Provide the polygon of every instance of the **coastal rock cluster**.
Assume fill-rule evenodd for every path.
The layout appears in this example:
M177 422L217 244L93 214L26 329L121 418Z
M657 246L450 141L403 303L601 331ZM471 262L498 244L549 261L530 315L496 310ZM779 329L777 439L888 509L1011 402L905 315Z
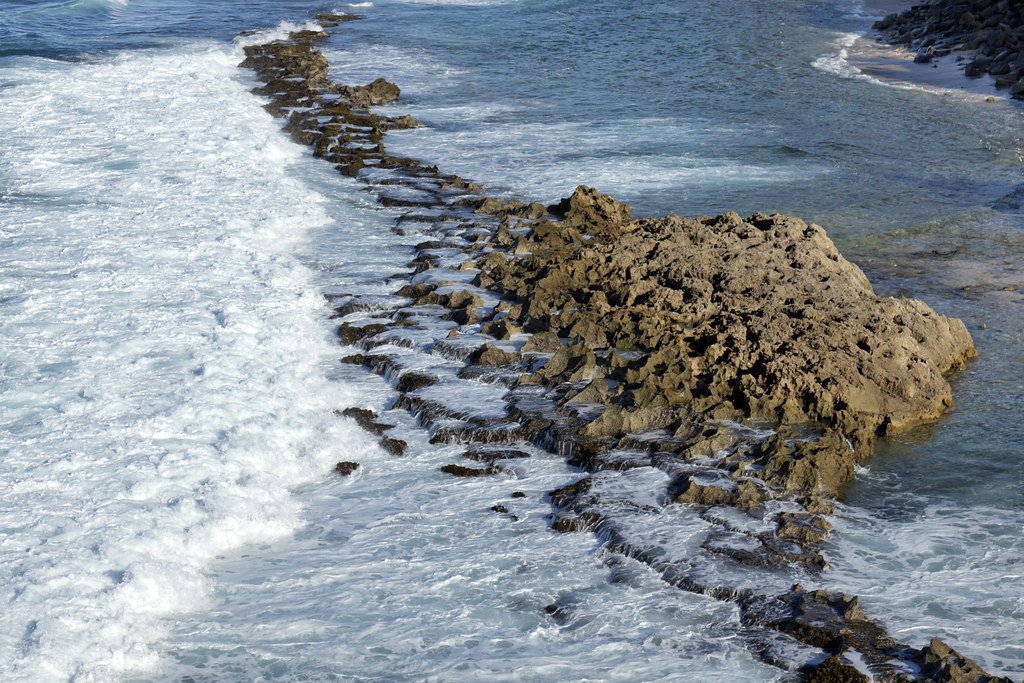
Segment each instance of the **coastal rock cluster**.
M976 353L963 324L936 313L919 301L875 296L863 272L843 258L821 228L793 218L767 215L632 220L629 207L584 186L553 206L487 196L479 186L414 160L389 156L382 141L388 131L420 125L410 118L375 115L368 107L399 98L399 88L381 78L364 87L336 84L316 43L328 37L326 31L297 31L285 40L247 47L244 63L265 84L253 91L270 99L267 110L283 119L291 137L376 193L380 205L405 211L396 221L395 231L426 236L390 298L334 295L339 341L357 351L342 360L387 377L399 395L391 408L409 410L430 433L431 442L463 444L465 464L445 464L443 473L468 480L502 475L509 463L529 460L524 443L560 453L584 472L580 479L550 493L555 532L595 531L610 551L644 562L674 586L738 604L744 623L779 633L822 655L812 664L788 661L768 645L751 644L765 660L797 671L808 680L867 680L843 653L855 651L882 680L996 680L938 640L920 652L897 642L861 612L855 597L795 585L783 592L738 588L695 570L695 562L670 556L621 522L622 511L643 516L686 505L717 530L700 547L713 560L751 568L790 568L815 578L828 565L818 546L831 527L832 502L877 438L938 419L953 403L945 376ZM507 387L507 408L501 417L482 417L451 408L430 391L445 380L429 369L405 367L398 347L413 347L463 364L457 378ZM383 450L399 457L407 445L386 435L393 426L366 409L350 408L339 413L380 438ZM636 503L609 485L615 475L631 471L649 474L660 490ZM321 14L316 20L329 29L354 17ZM359 463L341 462L338 475L355 473ZM515 519L504 503L490 509Z
M328 79L329 64L321 51L314 49L315 43L329 37L325 30L304 30L291 33L287 39L244 47L246 57L240 66L254 70L264 85L252 91L271 100L266 109L275 116L289 116L285 128L295 142L313 146L315 156L333 163L345 175L354 177L362 169L368 166L415 168L419 162L388 156L381 141L386 130L410 128L423 125L408 116L390 117L369 113L368 107L396 101L401 94L398 86L381 78L365 86L337 85ZM316 19L324 28L360 18L353 15L318 15Z
M926 62L933 57L964 53L973 57L963 65L967 77L976 77L987 73L994 77L998 88L1010 88L1012 97L1019 99L1024 98L1024 10L1020 4L1002 0L938 0L913 6L904 12L891 14L875 24L874 28L892 42L909 46L916 51L915 61Z
M552 207L563 220L534 222L527 233L479 258L478 284L498 291L515 304L502 319L505 336L512 329L550 333L568 343L525 381L589 383L565 400L603 403L610 408L587 426L586 435L620 437L627 433L677 424L676 437L688 438L694 414L719 420L755 420L780 425L819 424L849 440L831 439L839 460L866 456L876 436L903 432L918 424L939 418L953 403L945 374L976 354L964 324L937 314L920 301L876 296L862 271L842 257L820 227L790 217L757 215L745 220L733 213L716 217L628 220L629 208L581 186L563 207ZM833 466L798 475L767 463L766 475L790 491L835 493L850 471L837 472Z

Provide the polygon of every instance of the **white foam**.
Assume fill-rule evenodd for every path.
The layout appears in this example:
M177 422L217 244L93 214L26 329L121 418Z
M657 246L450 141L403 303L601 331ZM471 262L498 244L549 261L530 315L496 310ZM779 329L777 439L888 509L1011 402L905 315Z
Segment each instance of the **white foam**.
M313 489L312 523L295 538L282 540L257 557L232 558L218 566L224 590L221 613L207 623L183 623L168 644L184 654L168 676L256 678L262 676L325 678L340 671L349 677L457 680L564 680L578 677L581 670L595 680L669 680L681 669L694 679L775 680L780 672L757 661L736 633L737 607L670 587L646 566L599 550L592 534L556 534L549 528L544 493L578 478L559 457L541 455L513 462L518 475L459 479L440 473L439 466L459 460L460 448L429 445L410 428L410 453L371 464L360 477ZM642 489L653 481L640 472L612 476ZM489 509L499 501L518 519ZM509 498L511 490L523 490L524 498Z
M123 7L127 6L129 4L129 0L76 0L68 7L75 8L81 8L90 9L98 7L103 8L108 8L112 6Z
M250 45L258 45L285 39L293 32L307 30L317 30L321 28L319 24L313 21L298 22L282 21L274 27L245 33L235 37L233 42L237 48Z
M0 104L0 125L6 136L0 155L0 181L5 197L0 247L6 256L0 270L0 334L5 351L0 363L0 448L4 453L0 514L4 615L0 635L0 674L7 680L108 680L161 665L152 643L166 632L166 615L210 608L209 562L232 548L289 535L303 517L290 489L328 472L338 444L366 447L331 411L346 401L345 387L325 381L323 364L334 357L322 301L310 273L294 256L309 228L325 223L324 199L292 178L291 168L306 161L302 149L290 144L236 76L240 53L188 45L182 52L134 52L103 63L71 65L24 59L9 68L16 75Z
M856 508L840 506L833 520L836 529L828 542L827 556L832 568L825 577L832 588L858 595L865 612L885 625L895 638L919 648L925 645L935 636L982 664L991 674L1020 679L1024 654L1019 628L1024 614L1024 599L1018 589L1024 577L1024 513L1018 508L962 507L924 499L906 491L903 496L908 506L905 514L880 517Z
M835 74L845 78L854 78L863 76L862 72L849 61L849 50L861 36L855 33L841 33L836 36L834 47L837 48L837 52L819 57L812 62L812 66L823 71Z

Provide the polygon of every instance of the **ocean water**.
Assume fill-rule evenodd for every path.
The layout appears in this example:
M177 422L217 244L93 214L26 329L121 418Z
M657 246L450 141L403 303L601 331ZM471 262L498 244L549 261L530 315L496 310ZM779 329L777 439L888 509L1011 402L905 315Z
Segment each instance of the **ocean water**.
M849 486L824 551L833 568L818 578L791 572L752 577L720 563L707 565L734 583L784 587L796 581L859 595L865 612L915 647L937 635L997 674L1024 678L1024 459L1019 449L1024 388L1024 231L1020 104L874 82L846 58L853 35L868 31L875 11L849 1L753 3L467 0L381 0L352 4L293 0L8 0L0 10L0 571L0 678L23 681L302 680L781 680L787 674L758 660L734 605L676 590L643 565L607 552L592 534L559 535L550 530L544 494L579 477L560 457L538 451L500 476L458 481L439 472L462 449L433 443L407 413L387 410L396 394L382 378L342 364L325 293L391 294L419 238L390 230L397 215L284 136L250 90L251 74L236 68L244 44L285 35L323 11L358 12L366 18L339 26L324 47L336 81L361 84L382 76L402 86L403 100L386 110L411 114L427 127L388 134L388 148L475 180L495 193L550 203L584 182L631 204L635 215L783 212L820 223L884 294L915 296L967 323L981 354L953 382L957 406L944 421L882 444ZM681 557L697 557L711 524L680 505L624 521ZM402 363L453 378L432 389L455 408L500 412L500 389L456 380L451 359L408 349ZM379 409L411 450L397 460L336 410L351 406ZM606 483L639 502L659 483L657 472L631 470ZM331 471L338 460L357 460L361 470L344 480Z

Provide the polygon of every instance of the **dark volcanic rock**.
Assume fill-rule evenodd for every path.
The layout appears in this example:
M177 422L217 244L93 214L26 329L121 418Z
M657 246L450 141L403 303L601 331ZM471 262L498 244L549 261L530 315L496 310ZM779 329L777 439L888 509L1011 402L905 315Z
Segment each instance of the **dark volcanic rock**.
M403 456L407 449L407 444L405 441L389 437L385 437L381 439L381 446L388 454L395 456Z
M386 431L394 427L394 425L378 422L376 414L371 410L354 407L350 407L343 410L340 414L353 419L365 430L376 435L381 435Z
M838 654L850 649L858 651L873 665L885 668L887 663L896 658L901 648L881 627L865 618L858 605L858 599L822 590L806 591L798 584L788 592L774 597L752 596L741 599L740 603L745 623L767 626L788 634L800 641L821 649L831 654Z
M440 467L441 471L447 474L458 477L476 477L500 473L500 468L493 466L485 468L475 468L467 467L455 464L450 464Z
M337 462L335 468L335 472L342 476L347 476L355 471L360 467L359 463L347 461Z
M438 381L436 377L415 372L409 372L402 375L395 388L400 392L404 393L414 391L420 388L434 384Z

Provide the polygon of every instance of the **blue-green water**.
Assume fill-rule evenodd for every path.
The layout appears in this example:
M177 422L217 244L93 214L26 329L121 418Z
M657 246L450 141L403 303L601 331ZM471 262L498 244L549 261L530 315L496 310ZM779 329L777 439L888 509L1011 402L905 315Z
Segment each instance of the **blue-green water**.
M332 410L350 405L384 407L393 395L379 378L339 372L323 290L387 293L383 278L403 268L417 239L391 233L392 214L280 133L237 65L244 42L284 34L322 11L350 11L366 18L340 26L324 47L337 81L364 84L382 75L402 86L403 100L390 108L427 122L426 128L389 134L389 151L416 157L505 194L548 203L584 183L614 194L638 215L784 212L820 223L884 294L915 296L967 323L981 356L954 380L957 406L945 421L884 445L851 486L826 550L831 565L820 585L860 595L865 611L913 646L938 635L994 672L1021 678L1024 668L1024 460L1021 453L1024 215L1004 201L1021 183L1022 108L1014 103L886 85L856 75L842 57L851 33L869 29L871 11L843 2L377 1L352 5L304 1L86 0L67 2L8 0L0 10L0 572L4 579L0 675L17 680L221 680L279 678L697 680L773 680L785 674L759 662L744 639L734 607L672 589L640 566L611 566L592 536L553 536L541 494L575 477L558 458L539 456L512 481L453 484L436 470L457 455L396 415L411 455L395 462ZM663 521L685 549L704 528L680 511ZM488 509L514 487L526 492L512 526ZM341 458L364 462L362 475L339 482L330 469ZM542 609L557 599L575 606L570 620L555 624Z

